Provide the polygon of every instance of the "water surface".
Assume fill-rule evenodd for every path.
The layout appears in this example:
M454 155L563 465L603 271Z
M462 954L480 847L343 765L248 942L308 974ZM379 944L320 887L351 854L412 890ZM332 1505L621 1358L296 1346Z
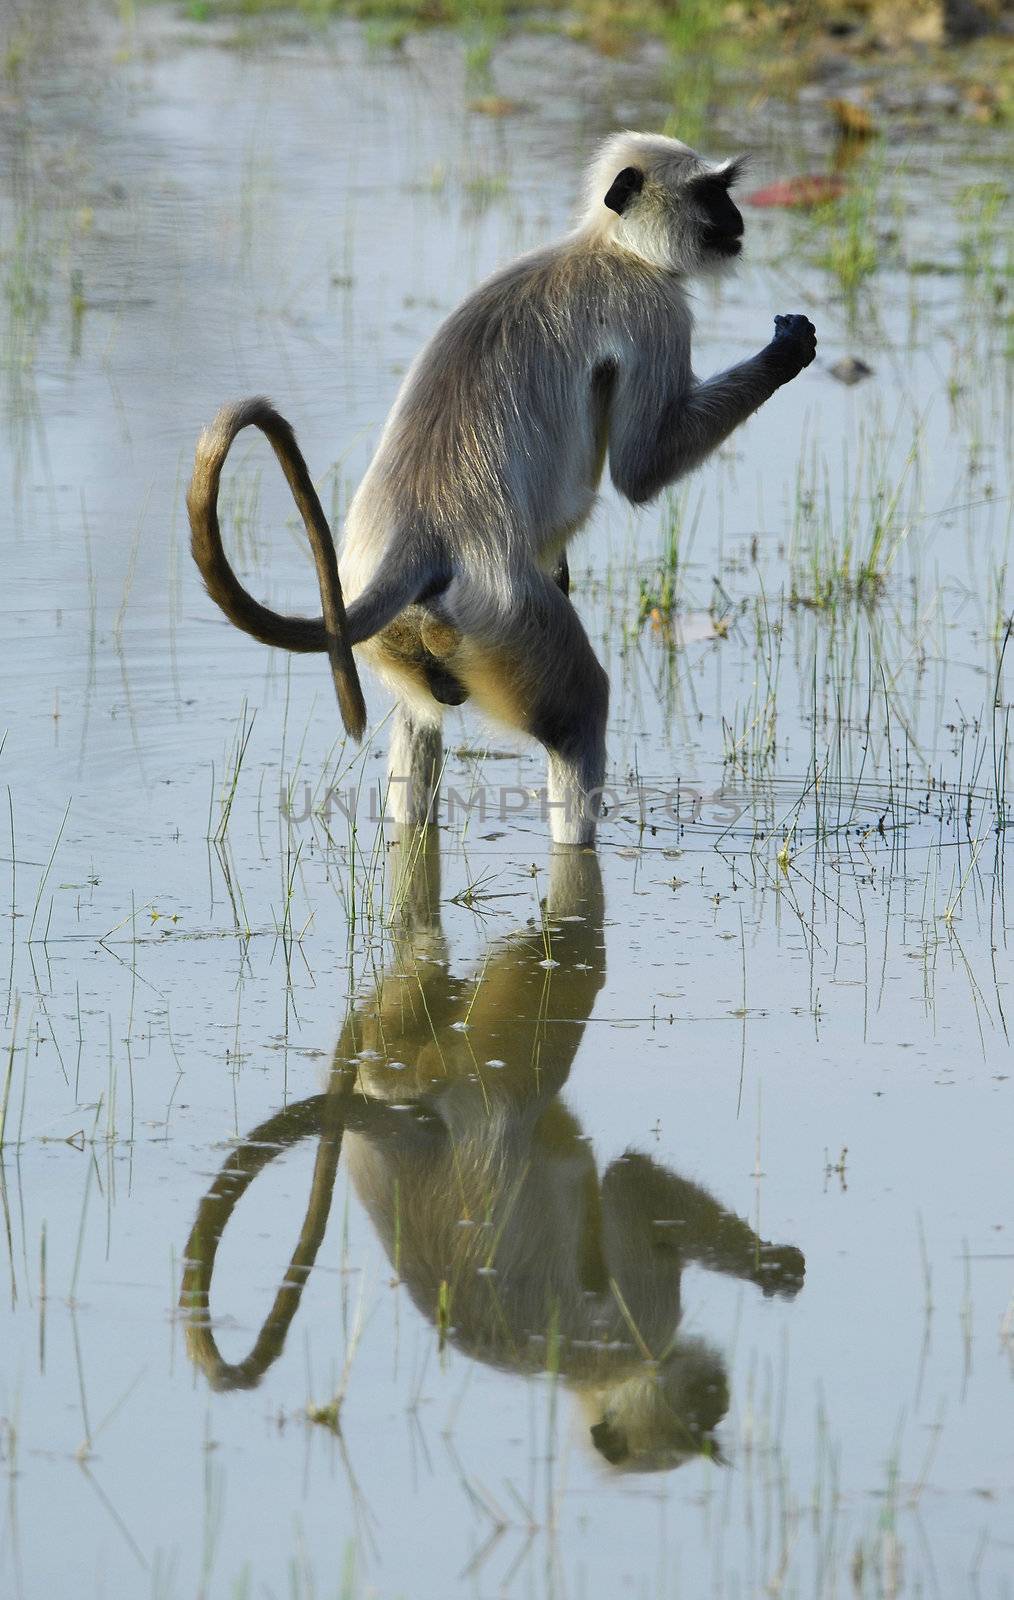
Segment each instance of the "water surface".
M2 97L3 449L3 1059L0 1574L4 1593L124 1595L1010 1595L1013 1571L1010 908L1003 858L1011 814L1009 379L1004 363L1009 263L995 199L1009 147L1000 128L927 110L920 78L875 79L886 135L851 165L857 199L834 220L751 210L743 269L698 297L697 370L716 370L764 343L776 311L805 310L818 325L821 357L674 500L637 515L609 494L572 553L573 595L611 676L610 803L598 857L553 858L539 804L541 755L464 711L448 718L448 801L437 839L414 853L389 849L378 821L388 703L368 681L372 737L362 754L343 747L326 672L243 639L211 607L188 560L182 498L196 431L224 398L263 390L291 417L337 524L408 362L445 312L494 265L566 228L588 150L616 125L679 125L679 99L655 54L612 62L558 37L508 40L493 58L494 89L521 109L504 119L477 114L462 40L432 32L385 51L356 28L195 24L146 7L129 27L103 13L32 35ZM226 491L228 538L247 583L276 608L312 609L314 574L268 452L241 446ZM710 153L754 152L756 184L841 162L821 92L757 105L746 84L721 95ZM858 598L833 573L857 574L879 518L877 577ZM848 354L875 369L852 389L829 373ZM864 249L870 270L850 299L841 282Z

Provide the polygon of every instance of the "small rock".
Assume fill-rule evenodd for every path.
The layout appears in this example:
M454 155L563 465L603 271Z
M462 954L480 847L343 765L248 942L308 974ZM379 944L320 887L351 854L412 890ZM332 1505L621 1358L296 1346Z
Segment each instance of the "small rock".
M753 206L804 209L824 204L840 197L845 191L845 180L837 175L808 174L774 182L745 196L746 203Z
M832 365L829 370L832 376L839 381L849 386L855 385L873 374L873 369L856 356L844 356Z
M524 109L521 103L499 95L492 94L476 98L468 102L468 109L474 113L496 118L508 117L518 113Z
M856 80L856 66L852 58L845 53L828 50L821 53L813 63L811 70L812 85L805 86L808 91L812 87L814 92L807 94L806 98L815 99L820 95L820 85L829 83L835 80Z
M959 87L953 83L941 82L932 82L923 86L920 98L920 108L937 110L950 114L955 114L961 110L962 96Z

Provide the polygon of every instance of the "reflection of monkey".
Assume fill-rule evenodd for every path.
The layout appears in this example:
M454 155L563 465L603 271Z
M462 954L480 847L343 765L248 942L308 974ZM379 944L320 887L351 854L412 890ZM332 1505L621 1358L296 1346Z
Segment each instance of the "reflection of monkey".
M347 623L327 526L288 424L261 399L225 408L200 441L188 498L193 552L211 595L235 624L264 642L292 650L329 651L346 727L358 737L366 719L349 645L357 645L398 695L397 730L391 747L392 807L399 822L425 822L440 765L442 705L471 697L492 716L539 739L548 751L552 837L562 843L592 841L604 772L608 682L568 597L564 547L590 514L605 460L616 488L634 503L643 503L705 460L735 428L815 358L814 327L801 315L776 318L775 337L760 352L705 383L692 374L688 280L726 267L741 250L742 218L730 195L736 163L711 164L678 140L627 133L608 140L592 167L580 226L560 243L522 258L488 280L451 315L413 365L391 412L376 455L349 509L341 567L349 602ZM252 423L266 432L281 461L312 542L324 606L320 620L278 616L243 590L224 554L215 510L221 468L237 431Z
M248 1385L278 1355L322 1234L340 1147L358 1192L398 1273L425 1317L441 1320L450 1341L470 1356L509 1371L538 1372L551 1362L578 1396L597 1450L612 1464L641 1470L675 1465L695 1453L714 1450L714 1430L728 1407L727 1376L719 1351L679 1334L681 1269L692 1261L791 1297L803 1283L803 1257L794 1247L772 1248L703 1190L641 1154L627 1153L599 1175L591 1146L559 1097L604 976L601 881L591 852L559 852L552 859L547 918L550 957L541 928L496 945L476 979L456 979L448 971L438 908L438 857L435 839L425 839L403 876L394 961L373 999L352 1013L337 1047L330 1091L282 1114L236 1151L202 1204L186 1252L183 1303L191 1308L190 1351L219 1386ZM231 1368L221 1362L206 1315L215 1248L233 1204L266 1159L262 1149L304 1136L309 1121L323 1129L311 1203L292 1265L252 1355Z

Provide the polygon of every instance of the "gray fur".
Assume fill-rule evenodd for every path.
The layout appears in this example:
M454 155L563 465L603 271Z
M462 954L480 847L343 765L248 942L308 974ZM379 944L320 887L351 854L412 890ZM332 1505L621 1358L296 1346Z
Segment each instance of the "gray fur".
M351 641L391 685L405 711L391 750L390 776L395 782L415 769L407 730L439 724L450 683L493 717L540 739L549 752L552 835L560 843L592 842L604 765L608 684L576 614L554 579L567 543L590 515L606 458L614 485L632 502L643 503L701 463L759 406L814 357L814 330L802 316L780 319L775 339L756 355L703 384L693 375L687 279L723 269L738 250L742 222L733 204L709 214L702 181L725 190L738 173L736 163L710 164L677 140L627 132L607 141L591 169L584 213L576 230L558 244L528 254L493 276L451 314L413 364L394 405L372 462L350 507L340 565ZM604 202L617 175L630 167L643 174L618 213ZM739 228L714 244L714 217L732 215ZM442 625L438 670L425 641L433 623Z

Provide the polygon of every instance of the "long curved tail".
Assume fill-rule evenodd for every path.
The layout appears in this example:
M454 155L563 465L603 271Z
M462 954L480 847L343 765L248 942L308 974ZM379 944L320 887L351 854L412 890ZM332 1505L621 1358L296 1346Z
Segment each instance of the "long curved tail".
M187 495L192 552L211 597L237 627L267 644L299 652L327 652L343 722L350 736L361 740L366 724L365 704L352 651L333 538L290 424L261 396L223 407L198 440L194 469ZM317 571L323 614L317 619L283 616L258 603L239 581L225 556L217 514L217 499L222 468L236 435L251 424L266 435L282 468L308 536Z

